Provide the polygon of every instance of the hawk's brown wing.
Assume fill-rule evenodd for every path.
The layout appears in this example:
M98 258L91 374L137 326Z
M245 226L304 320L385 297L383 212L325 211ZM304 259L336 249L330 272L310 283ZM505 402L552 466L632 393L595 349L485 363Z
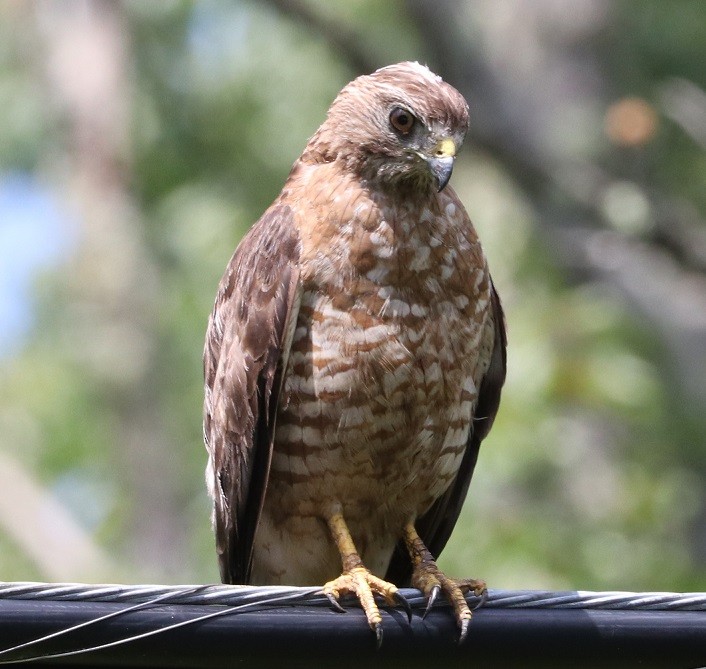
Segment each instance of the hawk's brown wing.
M236 250L221 281L207 332L204 354L205 391L204 414L204 436L209 456L207 482L214 498L214 521L222 582L247 583L250 574L253 541L267 486L273 442L276 411L299 303L299 238L294 224L292 211L288 206L275 205L253 226Z
M445 494L436 501L426 514L418 519L415 525L419 535L434 557L438 557L446 544L456 523L465 499L477 459L481 442L487 435L491 428L499 406L501 389L506 376L506 333L503 311L497 294L493 286L491 294L491 312L495 330L494 343L489 367L481 381L475 416L466 449L457 475ZM396 548L386 574L386 579L400 586L408 586L411 576L412 568L404 543L400 542Z

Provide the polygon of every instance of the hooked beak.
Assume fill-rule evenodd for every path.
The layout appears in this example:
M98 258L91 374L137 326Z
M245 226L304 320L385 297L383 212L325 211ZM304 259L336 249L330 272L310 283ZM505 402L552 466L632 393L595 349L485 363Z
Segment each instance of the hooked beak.
M452 173L456 152L456 146L453 140L449 138L445 138L438 143L432 151L431 155L424 156L431 173L436 181L438 192L442 191L448 183Z

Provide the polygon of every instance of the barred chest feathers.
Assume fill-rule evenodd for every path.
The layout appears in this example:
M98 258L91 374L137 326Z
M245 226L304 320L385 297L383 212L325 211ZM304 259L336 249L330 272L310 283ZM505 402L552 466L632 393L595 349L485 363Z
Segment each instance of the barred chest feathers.
M467 442L480 381L487 368L493 341L493 323L486 323L491 289L487 268L475 233L454 193L449 188L437 198L441 212L425 210L415 225L409 226L410 212L387 209L361 195L340 220L325 220L303 237L304 266L310 268L304 277L301 305L293 338L277 425L270 483L287 501L278 505L294 514L315 514L334 499L346 499L346 516L352 524L376 514L394 514L394 523L423 514L453 481Z

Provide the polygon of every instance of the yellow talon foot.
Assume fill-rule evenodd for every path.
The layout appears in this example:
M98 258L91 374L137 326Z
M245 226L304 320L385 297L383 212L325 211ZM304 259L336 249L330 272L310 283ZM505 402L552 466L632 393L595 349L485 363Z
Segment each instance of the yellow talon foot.
M472 591L475 595L482 598L481 604L487 591L485 581L473 579L463 579L455 580L447 577L438 567L432 555L421 540L412 524L405 527L405 540L414 566L411 580L412 586L422 591L427 598L427 606L424 616L426 616L441 592L452 605L460 631L459 643L463 642L467 635L472 612L466 601L464 593Z
M412 586L422 591L427 597L427 607L424 613L425 617L441 592L451 604L461 633L459 643L463 641L468 633L468 626L473 615L463 593L472 591L478 598L486 591L485 582L472 579L456 580L448 577L437 567L436 562L423 562L417 566L412 574Z
M348 594L354 594L358 599L371 629L375 632L378 644L382 642L382 620L380 612L374 598L375 594L381 595L388 604L393 605L400 603L408 610L409 606L401 595L395 585L377 577L371 573L363 566L357 566L344 573L337 578L325 584L323 588L324 593L338 610L343 610L339 603L339 597Z
M428 599L425 617L441 592L452 605L460 631L459 644L463 641L467 635L470 621L472 617L472 612L463 593L472 591L475 596L482 597L487 591L485 581L473 579L461 579L457 580L449 578L440 570L434 561L424 561L417 565L412 574L412 586L422 591Z

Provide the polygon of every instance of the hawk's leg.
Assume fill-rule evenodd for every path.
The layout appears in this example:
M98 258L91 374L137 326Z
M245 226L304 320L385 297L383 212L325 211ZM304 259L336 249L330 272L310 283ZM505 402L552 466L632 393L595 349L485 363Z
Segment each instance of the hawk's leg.
M365 613L369 626L375 633L379 645L382 639L382 619L373 594L380 594L389 605L402 604L411 620L411 611L409 605L399 592L396 586L373 575L364 565L356 549L344 518L341 514L334 514L326 520L333 539L340 553L344 572L337 578L324 584L323 591L337 610L343 610L338 602L339 596L350 593L356 595Z
M417 533L413 523L408 523L404 530L404 540L410 555L413 566L412 585L422 591L428 598L427 613L439 594L443 592L452 605L461 632L459 643L465 639L472 614L464 596L465 592L473 591L476 596L483 596L487 591L485 582L481 580L469 579L457 580L448 578L438 567L432 555Z

